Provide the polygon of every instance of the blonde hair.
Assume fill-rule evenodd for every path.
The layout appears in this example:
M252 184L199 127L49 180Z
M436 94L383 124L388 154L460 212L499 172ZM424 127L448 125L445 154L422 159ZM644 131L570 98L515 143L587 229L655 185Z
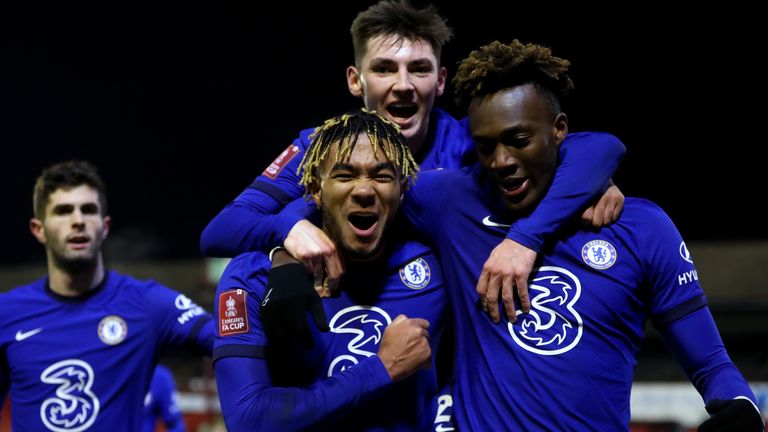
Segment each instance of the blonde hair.
M327 120L310 135L310 144L296 173L301 176L299 183L305 187L307 193L312 193L319 187L320 181L318 168L328 156L333 143L339 143L335 153L332 157L334 161L348 160L357 143L358 137L361 133L366 133L371 143L374 157L381 151L400 173L402 178L410 183L414 181L419 168L411 152L405 137L401 134L398 126L373 111L363 108Z

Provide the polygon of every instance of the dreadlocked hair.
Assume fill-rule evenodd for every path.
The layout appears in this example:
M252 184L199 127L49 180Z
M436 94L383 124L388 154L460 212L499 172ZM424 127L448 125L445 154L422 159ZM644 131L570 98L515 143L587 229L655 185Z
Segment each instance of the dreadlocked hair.
M553 56L550 49L536 44L524 44L516 39L507 44L495 41L471 52L467 58L460 62L457 72L453 80L457 105L466 108L473 98L485 96L509 88L531 83L550 101L554 112L560 112L560 99L573 89L573 82L567 74L570 64L568 60Z
M335 154L331 155L334 161L344 161L349 159L361 133L366 133L371 143L374 157L381 151L400 173L402 179L408 180L408 185L413 183L419 168L411 152L405 137L401 134L398 126L382 117L374 111L363 108L327 120L310 135L310 144L296 173L301 176L299 183L305 187L307 194L319 189L320 181L318 168L328 156L334 143L338 143Z

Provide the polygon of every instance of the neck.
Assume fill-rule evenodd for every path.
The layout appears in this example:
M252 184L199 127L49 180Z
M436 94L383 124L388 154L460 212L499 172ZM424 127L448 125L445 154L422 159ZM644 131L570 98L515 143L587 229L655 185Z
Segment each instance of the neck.
M369 255L362 257L357 255L346 253L343 249L339 251L342 260L347 263L351 263L352 265L364 267L370 264L374 264L381 260L390 249L389 246L389 242L384 239L382 239L378 247Z
M49 284L52 291L59 295L69 297L76 297L84 294L97 286L103 281L105 273L103 263L102 256L99 254L94 263L76 270L67 270L55 263L53 258L49 254L48 259Z
M426 140L428 132L428 128L425 128L421 131L417 132L417 134L407 139L408 146L416 159L416 160L420 162L421 158L420 152Z

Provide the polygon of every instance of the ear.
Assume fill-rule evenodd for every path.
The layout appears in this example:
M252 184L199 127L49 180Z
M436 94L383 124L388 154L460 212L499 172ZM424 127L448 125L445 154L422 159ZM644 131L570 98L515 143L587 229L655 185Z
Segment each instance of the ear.
M111 217L107 215L103 219L103 224L102 231L103 235L102 237L103 239L107 238L111 228Z
M447 69L444 67L440 67L439 71L438 72L438 83L436 95L440 96L444 93L447 77Z
M358 70L355 66L348 66L346 73L347 77L348 88L351 94L356 97L363 97L363 92L362 77Z
M553 131L556 142L558 146L564 141L568 133L568 126L567 117L565 113L560 112L557 115L553 123Z
M402 203L403 198L405 193L408 189L410 185L408 178L404 177L403 176L400 180L400 190L401 188L400 195L400 202Z
M311 187L311 196L314 202L318 208L322 207L321 189L320 185L314 183Z
M32 218L29 222L29 227L32 234L38 241L40 243L44 245L46 244L45 231L42 220L36 218Z

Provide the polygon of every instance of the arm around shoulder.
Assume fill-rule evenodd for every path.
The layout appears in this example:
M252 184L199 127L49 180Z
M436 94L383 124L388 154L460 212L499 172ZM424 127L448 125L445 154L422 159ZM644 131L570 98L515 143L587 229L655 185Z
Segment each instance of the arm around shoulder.
M252 251L268 251L271 247L281 243L291 228L302 218L288 214L279 214L280 210L292 201L304 195L304 190L300 185L297 171L304 151L308 146L311 128L302 132L241 194L212 219L201 234L200 243L201 251L204 256L214 256L233 257L241 253Z

